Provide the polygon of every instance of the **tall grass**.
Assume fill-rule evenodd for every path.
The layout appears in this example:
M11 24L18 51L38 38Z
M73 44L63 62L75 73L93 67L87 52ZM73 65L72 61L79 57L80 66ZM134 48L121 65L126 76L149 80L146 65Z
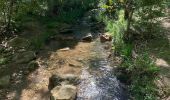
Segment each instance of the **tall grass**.
M124 18L124 11L122 10L118 11L117 12L117 18L113 18L115 17L111 18L109 17L102 12L99 12L99 13L96 18L98 20L104 22L105 26L106 24L105 30L111 34L113 38L113 45L115 48L115 50L119 50L119 49L124 47L121 47L125 44L124 43L123 39L124 33L126 29L127 25L127 22Z
M151 59L147 53L142 53L144 54L140 54L136 59L131 59L127 58L122 64L120 68L122 72L119 73L118 78L123 81L128 82L129 86L129 90L131 95L131 98L134 100L157 100L157 88L154 82L157 77L159 70L159 68L155 65L154 60ZM123 72L125 71L126 73Z
M118 12L118 20L105 20L105 23L107 23L106 28L107 32L108 30L110 34L111 32L111 36L112 35L114 39L114 43L117 44L122 44L123 42L123 38L124 32L126 29L127 22L124 20L124 11L122 10Z

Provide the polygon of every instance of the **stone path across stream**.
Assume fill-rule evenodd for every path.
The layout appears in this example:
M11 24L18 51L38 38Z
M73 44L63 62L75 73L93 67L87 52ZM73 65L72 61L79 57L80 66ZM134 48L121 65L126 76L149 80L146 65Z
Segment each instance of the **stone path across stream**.
M105 46L111 46L107 42L106 45L100 43L98 37L97 37L99 33L92 33L90 28L92 27L90 23L85 21L83 21L76 25L74 30L72 33L65 33L61 34L49 42L39 53L37 59L38 65L39 63L39 68L37 69L26 77L24 86L17 89L21 92L15 91L9 91L8 96L7 94L8 100L14 100L12 99L21 100L50 100L51 92L49 89L49 80L51 76L55 74L60 75L75 75L80 76L80 84L76 86L78 90L77 93L77 100L127 100L126 92L122 86L113 74L113 67L109 65L107 59L110 54L110 47L106 50L103 50ZM51 91L55 91L54 89L59 89L59 91L66 91L61 89L70 89L74 91L74 87L66 85L64 85L68 83L63 82L61 86L55 88ZM89 42L82 42L81 39L82 38L90 34L93 36L93 41ZM62 95L57 92L54 92L53 97L57 98ZM67 96L63 97L65 98L71 96L67 90ZM66 95L65 92L61 94ZM57 38L63 38L62 39Z

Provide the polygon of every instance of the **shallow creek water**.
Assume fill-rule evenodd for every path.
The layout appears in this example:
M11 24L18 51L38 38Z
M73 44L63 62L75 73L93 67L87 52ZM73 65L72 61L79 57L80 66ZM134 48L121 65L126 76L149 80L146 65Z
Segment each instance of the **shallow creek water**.
M113 74L113 67L111 67L109 62L108 57L107 51L104 50L103 45L107 45L106 44L102 44L97 41L95 44L94 49L91 51L97 56L88 61L90 62L83 68L81 76L81 81L79 86L78 87L78 93L77 100L128 100L125 90L122 85Z

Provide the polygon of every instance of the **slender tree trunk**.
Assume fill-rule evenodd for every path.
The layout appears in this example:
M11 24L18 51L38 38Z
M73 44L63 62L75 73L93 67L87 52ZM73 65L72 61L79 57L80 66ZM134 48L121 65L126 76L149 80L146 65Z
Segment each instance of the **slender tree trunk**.
M130 29L132 21L134 10L132 6L133 6L133 0L127 0L125 4L125 8L124 12L125 10L124 17L126 21L127 19L127 27L126 31L124 35L124 39L128 41L129 41L130 37L131 39L131 34Z
M14 0L10 0L10 2L8 3L10 3L8 8L8 12L7 23L8 21L7 26L7 31L10 32L11 30L11 24L12 14L13 12Z
M48 2L48 15L52 16L53 14L54 2L54 0L48 0L47 4Z
M127 33L131 32L130 31L131 24L132 20L133 14L134 11L132 10L129 14L129 18L126 20L128 20L127 23Z

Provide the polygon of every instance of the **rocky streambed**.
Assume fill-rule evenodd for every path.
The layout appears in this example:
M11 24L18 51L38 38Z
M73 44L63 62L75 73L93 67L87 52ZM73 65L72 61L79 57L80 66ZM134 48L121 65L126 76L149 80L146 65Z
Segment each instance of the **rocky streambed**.
M12 47L17 50L11 51L14 55L11 59L14 63L10 64L7 70L12 70L12 73L9 72L9 76L5 76L0 79L1 83L8 85L0 91L0 99L7 100L128 100L126 90L124 87L117 79L114 75L114 65L110 65L110 59L112 55L111 50L111 42L112 38L107 34L99 35L103 32L100 24L93 24L85 20L80 21L73 29L69 29L53 37L38 53L34 51L28 50L29 42L24 39L18 37L11 41L16 40L16 44ZM15 66L11 68L17 69L19 70L14 71L9 67ZM98 30L92 33L92 28ZM10 42L10 45L13 45L13 42ZM19 41L25 41L23 42L17 42Z
M106 47L111 47L110 41L109 43L102 43L102 44L98 41L97 40L92 51L95 55L90 59L83 69L80 77L81 79L81 81L78 87L78 96L77 100L126 100L128 99L126 90L123 86L117 79L114 75L114 67L113 65L111 66L109 58L110 54L110 48L106 49L103 48Z

